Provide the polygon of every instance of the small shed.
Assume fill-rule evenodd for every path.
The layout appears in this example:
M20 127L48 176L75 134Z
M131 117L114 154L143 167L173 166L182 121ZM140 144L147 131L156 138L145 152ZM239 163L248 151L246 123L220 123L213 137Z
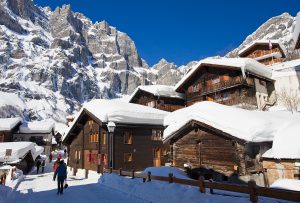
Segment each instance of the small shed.
M35 160L43 151L43 147L38 146L34 143L30 142L8 142L4 143L0 143L0 165L6 164L8 165L15 166L19 169L23 171L24 173L28 173L33 166L34 166Z
M300 119L298 116L290 121L276 133L273 143L272 148L263 154L263 167L267 175L268 184L271 185L278 179L300 179L300 149L299 145L300 141L300 134L299 136L300 128Z
M19 126L20 126L22 122L22 118L18 117L14 118L0 118L0 142L11 142L13 138L13 136L12 138L13 133L17 131Z

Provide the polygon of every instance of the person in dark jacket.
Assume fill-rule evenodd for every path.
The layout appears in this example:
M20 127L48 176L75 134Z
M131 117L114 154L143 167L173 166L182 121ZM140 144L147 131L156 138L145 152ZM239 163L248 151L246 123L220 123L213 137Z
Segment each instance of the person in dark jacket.
M44 158L41 164L42 168L42 173L44 173L45 164L45 160Z
M55 181L57 175L57 177L58 189L57 194L63 194L64 184L65 179L66 181L67 175L67 168L66 163L65 165L63 158L61 161L60 159L59 165L54 174L53 181Z
M39 169L41 165L41 162L39 158L36 163L37 173L38 174L39 173Z
M53 162L52 161L53 155L51 153L49 156L49 163Z

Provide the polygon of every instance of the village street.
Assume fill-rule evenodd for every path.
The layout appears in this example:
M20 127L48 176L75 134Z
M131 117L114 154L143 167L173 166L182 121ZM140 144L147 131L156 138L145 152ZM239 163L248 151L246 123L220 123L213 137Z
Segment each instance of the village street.
M17 186L16 191L10 194L7 203L26 203L39 202L48 203L53 202L58 203L70 202L74 203L79 202L87 202L91 203L96 202L106 203L113 202L128 202L132 203L145 202L144 200L136 199L118 191L111 189L106 186L97 183L99 179L94 175L90 178L86 179L72 176L68 176L67 180L69 187L65 190L63 195L57 195L56 192L57 181L53 181L52 162L50 165L49 162L45 169L45 173L41 174L36 174L36 171L34 170L28 175L26 175L23 181Z

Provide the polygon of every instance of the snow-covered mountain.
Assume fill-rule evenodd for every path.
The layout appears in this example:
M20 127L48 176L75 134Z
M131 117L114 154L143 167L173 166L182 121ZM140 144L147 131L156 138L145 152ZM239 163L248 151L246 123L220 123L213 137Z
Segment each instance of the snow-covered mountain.
M12 93L20 98L25 104L26 115L31 119L40 119L50 117L55 117L62 120L66 114L74 112L83 103L95 98L115 98L125 94L130 94L140 84L175 84L184 73L178 70L176 66L165 61L158 64L153 69L149 68L147 63L140 56L134 43L128 35L111 26L105 21L94 23L82 14L73 12L68 4L53 11L48 8L37 7L31 0L1 0L0 7L0 91Z
M287 13L286 13L281 14L281 15L273 17L260 26L259 28L247 37L241 45L227 54L226 57L236 57L238 56L238 52L250 44L258 40L266 39L266 40L270 39L271 40L279 40L285 47L287 51L287 56L286 61L293 60L293 59L300 58L300 54L299 51L295 51L294 48L294 43L292 36L296 22L296 18Z

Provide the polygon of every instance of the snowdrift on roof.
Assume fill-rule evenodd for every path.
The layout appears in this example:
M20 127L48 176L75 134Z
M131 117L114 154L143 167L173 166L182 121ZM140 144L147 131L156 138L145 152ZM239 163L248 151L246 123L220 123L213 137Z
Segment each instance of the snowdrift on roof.
M0 162L17 162L23 158L28 152L31 152L32 156L34 159L43 152L44 148L39 146L36 146L36 144L31 142L6 142L4 143L0 143ZM12 151L11 156L7 157L5 157L6 151L6 149L12 149Z
M147 86L138 86L134 92L132 94L129 99L129 102L131 102L131 101L140 89L141 90L147 92L155 96L160 97L174 98L183 99L185 98L184 94L183 94L176 92L174 86L160 85L149 85Z
M13 129L16 125L22 122L22 118L18 117L14 118L0 118L0 131L9 131Z
M273 144L271 149L266 152L266 153L262 156L266 158L287 159L300 159L300 146L299 148L300 138L299 134L300 132L300 120L299 116L295 116L295 117L281 127L277 132L273 141Z
M21 125L19 130L21 134L22 133L50 133L54 128L55 124L52 120L48 119L49 120L37 121L29 122L25 122Z
M164 125L168 126L164 132L164 141L169 140L180 129L186 124L191 121L198 121L205 124L222 131L235 137L250 142L272 141L279 127L289 119L292 117L290 113L286 112L269 112L251 111L231 106L227 106L212 102L204 101L205 102L200 102L186 108L178 110L169 114L165 119Z

